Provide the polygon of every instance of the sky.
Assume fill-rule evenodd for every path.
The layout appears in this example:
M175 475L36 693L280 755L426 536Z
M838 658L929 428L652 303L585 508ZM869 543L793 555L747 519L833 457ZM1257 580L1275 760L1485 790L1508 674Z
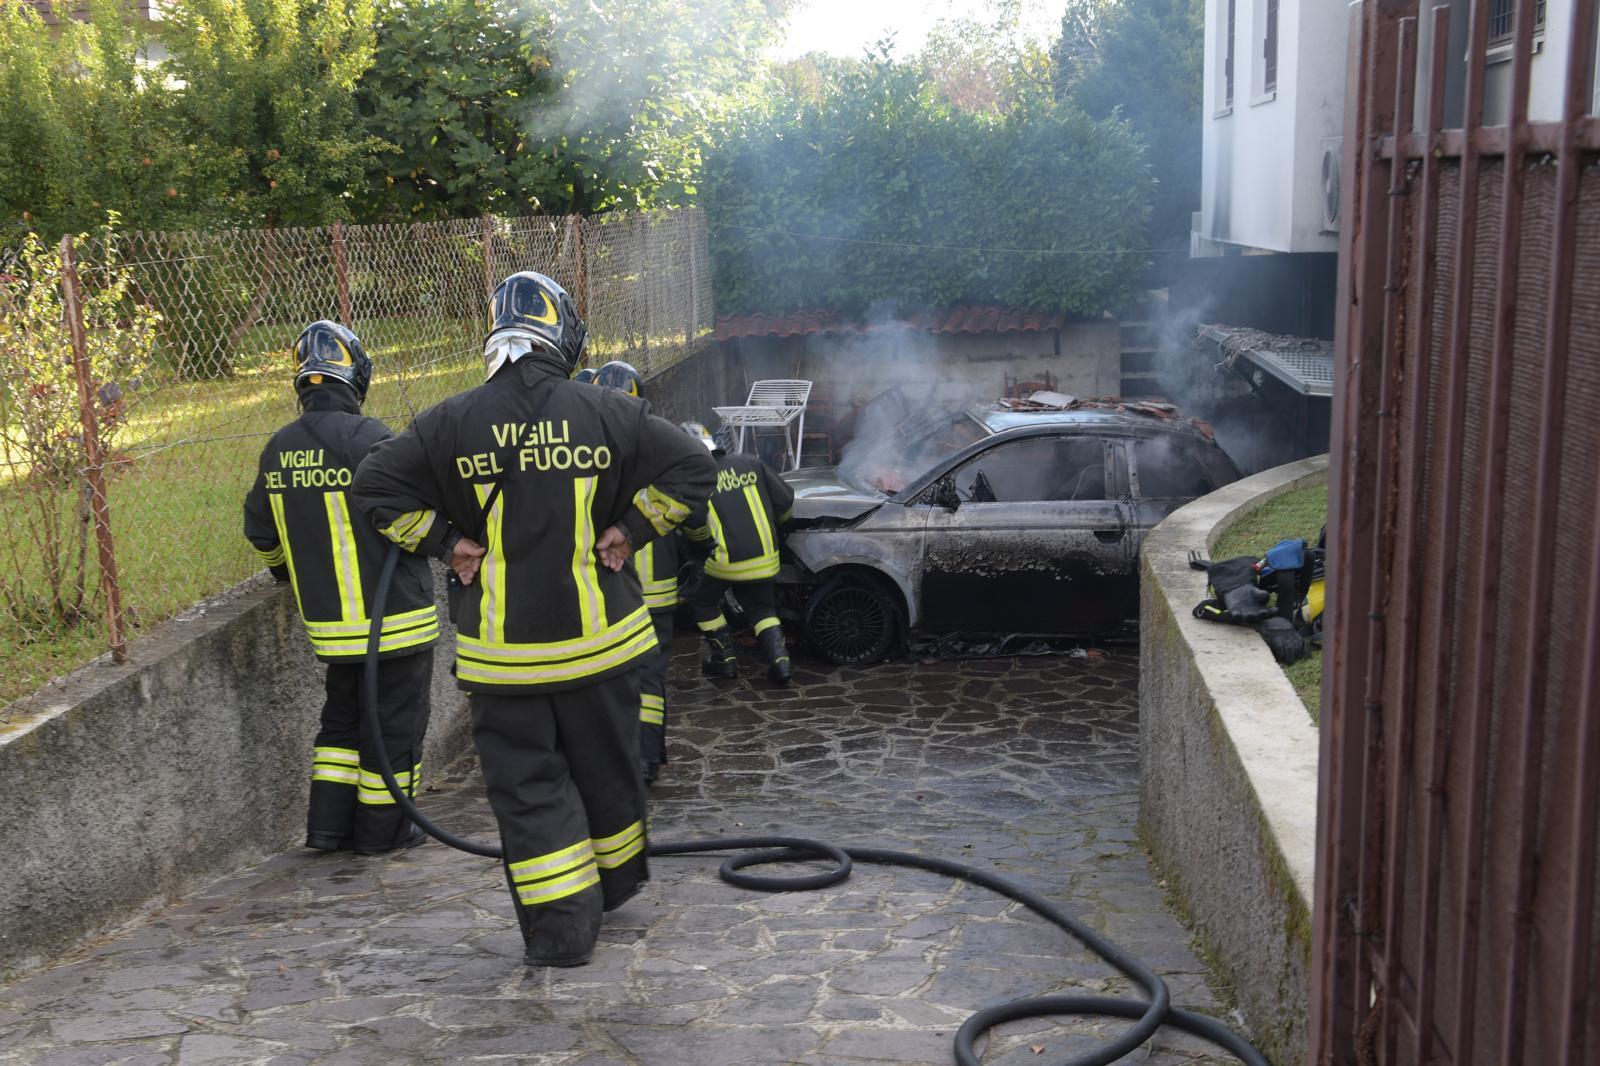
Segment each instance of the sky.
M889 32L896 32L896 55L908 55L919 50L930 29L942 18L972 17L982 19L994 9L992 0L802 0L790 16L787 36L779 51L780 58L790 58L818 50L841 57L856 57ZM1043 41L1059 30L1060 4L1037 0L1021 0L1023 34Z

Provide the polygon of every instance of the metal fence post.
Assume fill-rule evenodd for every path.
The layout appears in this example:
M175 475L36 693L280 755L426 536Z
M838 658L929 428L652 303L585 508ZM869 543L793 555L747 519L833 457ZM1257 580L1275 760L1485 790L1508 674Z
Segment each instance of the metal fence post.
M493 224L490 214L485 211L481 216L481 234L484 269L484 277L486 300L492 298L496 286L493 250Z
M62 285L65 311L70 333L84 447L87 464L86 475L91 494L91 509L95 525L99 563L106 602L108 639L114 662L126 662L126 639L123 626L119 584L108 502L103 476L103 458L94 408L79 276L75 265L72 238L67 234L61 239L60 252L63 266Z
M335 276L338 297L340 321L347 327L353 326L346 247L342 223L335 220L332 230Z
M588 319L588 277L585 236L584 230L585 220L581 214L573 214L570 218L576 236L575 245L575 298L580 318Z

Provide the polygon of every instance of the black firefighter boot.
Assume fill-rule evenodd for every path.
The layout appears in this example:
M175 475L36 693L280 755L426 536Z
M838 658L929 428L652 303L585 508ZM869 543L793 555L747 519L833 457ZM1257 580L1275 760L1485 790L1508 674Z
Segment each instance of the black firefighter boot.
M775 619L771 625L762 630L759 636L762 653L768 664L768 679L773 683L779 685L789 685L791 678L790 659L781 627Z
M707 648L705 657L702 662L702 670L705 674L726 679L737 678L737 662L729 628L725 625L713 630L704 632Z

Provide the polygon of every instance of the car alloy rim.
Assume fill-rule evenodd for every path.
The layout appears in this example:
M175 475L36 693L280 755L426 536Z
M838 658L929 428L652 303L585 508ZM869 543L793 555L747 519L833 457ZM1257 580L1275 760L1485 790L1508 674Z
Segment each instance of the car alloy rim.
M835 592L827 598L813 623L813 628L821 642L833 652L844 657L855 658L872 652L881 639L882 628L886 623L885 609L879 597L866 588L845 588Z

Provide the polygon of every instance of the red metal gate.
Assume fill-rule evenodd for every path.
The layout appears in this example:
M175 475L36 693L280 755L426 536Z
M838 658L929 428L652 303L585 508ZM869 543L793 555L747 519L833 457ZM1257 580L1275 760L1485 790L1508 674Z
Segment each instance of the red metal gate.
M1600 122L1593 117L1596 0L1551 0L1550 42L1572 43L1557 122L1529 121L1530 76L1544 0L1474 0L1453 5L1468 21L1458 128L1444 129L1454 49L1448 8L1419 11L1417 0L1366 0L1352 57L1343 183L1354 199L1342 237L1333 470L1331 620L1324 712L1310 1063L1530 1063L1572 1066L1600 1061L1600 908L1594 861L1600 842L1600 256ZM1513 7L1509 61L1490 53L1490 20ZM1485 126L1486 72L1492 72L1505 124ZM1417 67L1419 29L1431 32L1426 69Z

